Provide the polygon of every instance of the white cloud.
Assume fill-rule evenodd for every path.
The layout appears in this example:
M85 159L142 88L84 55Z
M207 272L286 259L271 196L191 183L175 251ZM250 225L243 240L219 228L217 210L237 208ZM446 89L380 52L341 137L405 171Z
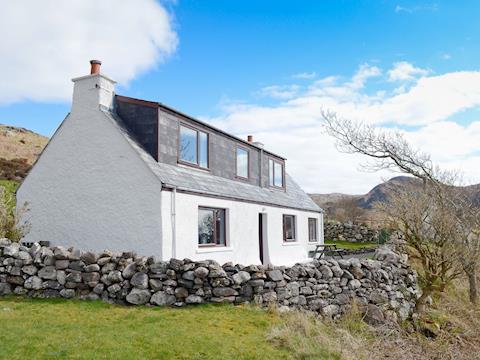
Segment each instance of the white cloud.
M406 6L396 5L395 10L396 13L402 13L402 12L411 14L420 11L429 11L434 12L439 10L438 4L433 3L435 4L429 4L413 6Z
M50 0L12 1L3 2L0 14L0 31L3 35L0 50L0 105L23 100L48 101L62 101L70 99L72 86L69 79L89 73L89 59L99 59L103 61L102 67L105 73L121 83L125 84L139 74L156 65L175 50L177 43L177 37L173 28L170 14L157 2L153 0L119 1L113 0L93 0L71 1Z
M257 93L261 96L274 98L279 99L288 99L294 97L298 92L300 88L298 85L273 85L271 86L264 87Z
M405 132L406 137L415 145L432 154L434 160L446 167L463 169L468 180L480 182L480 155L477 150L480 137L480 119L464 126L449 119L453 115L480 106L480 72L474 71L455 72L432 76L425 75L409 87L391 90L381 89L372 94L368 92L368 78L381 77L377 83L388 85L388 73L383 76L381 69L372 70L363 66L351 78L342 81L340 76L332 76L314 81L304 89L300 89L296 95L271 106L252 103L240 104L231 103L224 107L222 116L208 120L222 128L242 136L253 134L256 139L265 143L267 149L286 156L288 160L287 170L308 192L329 192L364 193L384 179L394 174L388 173L366 173L359 171L359 165L367 160L363 157L341 154L335 149L332 139L323 133L321 127L321 113L324 108L335 111L341 116L373 123L378 125L401 128L405 125L414 126Z
M442 59L445 60L450 60L452 56L450 55L452 54L446 53L442 53L441 56Z
M352 77L352 81L350 82L350 86L355 89L359 89L364 87L366 81L371 78L376 77L381 75L381 70L376 66L371 66L367 64L362 64L359 68L355 75Z
M396 62L391 70L388 71L388 76L390 81L410 81L415 80L418 76L420 77L428 75L431 72L428 70L415 67L410 63L405 61Z
M317 77L317 73L315 72L304 72L302 73L295 74L291 77L293 78L298 79L313 79Z

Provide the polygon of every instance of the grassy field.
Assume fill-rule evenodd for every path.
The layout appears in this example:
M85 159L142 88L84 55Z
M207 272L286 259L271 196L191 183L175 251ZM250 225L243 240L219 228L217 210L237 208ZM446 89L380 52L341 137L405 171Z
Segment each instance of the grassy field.
M356 249L369 248L373 248L377 247L377 243L354 243L346 241L339 241L325 240L325 244L336 244L338 248L345 249Z
M5 298L0 300L0 359L210 359L294 359L287 349L283 350L267 341L267 331L280 320L277 315L249 307L218 306L208 305L181 309L115 306L97 302Z
M403 327L385 327L373 328L362 321L362 317L355 309L335 322L320 319L310 314L293 311L285 314L279 314L275 309L263 310L248 306L208 305L180 308L124 307L95 302L56 299L52 300L28 299L13 297L0 298L0 359L208 359L237 360L273 359L312 360L317 359L350 360L416 359L435 360L448 359L463 360L480 359L480 306L473 307L469 304L465 285L462 281L434 300L432 308L417 321L435 331L435 337L424 337L421 331L413 332L412 323L405 323Z

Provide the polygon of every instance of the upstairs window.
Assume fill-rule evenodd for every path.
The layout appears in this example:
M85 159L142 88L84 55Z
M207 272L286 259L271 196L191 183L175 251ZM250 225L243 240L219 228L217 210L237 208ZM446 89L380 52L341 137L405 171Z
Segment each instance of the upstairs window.
M248 150L245 149L237 146L236 151L236 176L238 177L247 179L249 176L249 154Z
M283 238L284 242L296 242L296 217L293 215L283 215Z
M225 209L205 208L200 206L198 214L198 242L199 246L226 246L226 242Z
M317 219L315 218L308 218L308 228L309 238L309 242L317 242L318 240L318 228Z
M269 185L273 187L279 187L283 188L284 186L284 164L280 162L276 161L272 159L269 159Z
M208 168L208 134L204 132L188 127L181 125L180 128L179 156L179 160L191 164L196 165L203 168Z

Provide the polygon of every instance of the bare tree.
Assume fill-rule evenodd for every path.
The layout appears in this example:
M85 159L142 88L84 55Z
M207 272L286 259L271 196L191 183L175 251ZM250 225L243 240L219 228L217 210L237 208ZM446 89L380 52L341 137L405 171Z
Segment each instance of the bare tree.
M447 189L449 195L451 199L452 208L451 212L457 223L456 238L461 247L461 254L460 261L469 282L469 295L470 301L475 305L478 301L478 286L477 275L480 259L480 210L477 204L474 203L472 195L461 189L451 187Z
M409 174L423 181L423 193L428 195L428 199L416 193L414 198L411 193L405 192L395 197L392 203L385 210L403 231L407 232L407 242L420 258L424 275L424 285L426 292L442 290L447 282L458 276L458 264L460 264L469 279L470 289L470 301L476 302L478 298L476 272L480 257L480 210L458 187L460 178L458 173L441 170L433 164L429 155L410 146L399 131L382 131L370 125L341 118L331 112L323 112L325 131L337 140L337 148L342 152L369 156L371 161L362 165L364 169L371 171L389 169ZM438 287L433 283L440 281ZM443 218L442 222L437 220Z
M419 312L424 310L427 299L435 292L442 292L451 281L461 275L463 271L460 261L462 254L453 239L457 230L456 221L449 213L450 203L445 199L437 199L435 189L428 185L424 186L416 186L411 184L401 189L391 189L391 195L387 203L377 204L378 208L388 215L391 227L401 231L408 247L408 252L412 259L420 264L418 275L420 284L422 288L422 295L417 299L416 306Z

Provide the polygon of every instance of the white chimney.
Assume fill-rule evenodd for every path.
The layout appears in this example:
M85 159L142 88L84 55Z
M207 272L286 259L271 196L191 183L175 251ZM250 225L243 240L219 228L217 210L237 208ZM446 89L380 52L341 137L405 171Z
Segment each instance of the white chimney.
M116 82L100 73L101 60L90 60L91 68L90 75L88 75L72 79L74 83L74 87L72 105L72 112L84 109L97 110L102 107L108 109L113 109L114 99L114 91Z

